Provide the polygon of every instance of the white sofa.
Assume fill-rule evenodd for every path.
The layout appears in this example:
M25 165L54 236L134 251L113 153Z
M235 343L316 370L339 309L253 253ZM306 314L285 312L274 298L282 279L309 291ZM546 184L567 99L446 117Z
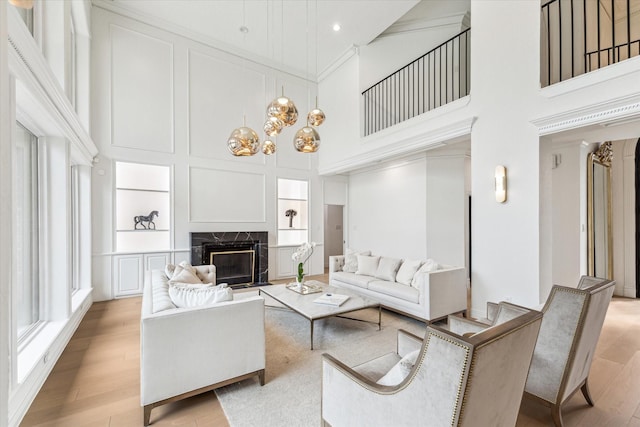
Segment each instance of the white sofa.
M345 263L345 255L329 256L329 279L330 285L351 290L376 301L380 302L383 307L414 317L429 323L444 318L449 314L458 313L466 313L467 307L467 281L465 268L445 265L440 265L437 270L429 272L417 272L414 278L415 287L393 281L383 280L374 276L342 271Z
M257 375L262 386L265 378L265 348L264 299L259 296L246 296L241 293L236 293L233 300L194 308L171 308L154 313L154 299L159 307L158 298L154 296L154 287L165 283L169 280L163 271L153 270L147 276L143 293L140 332L140 367L141 403L144 408L144 426L149 424L151 411L154 407L201 393Z

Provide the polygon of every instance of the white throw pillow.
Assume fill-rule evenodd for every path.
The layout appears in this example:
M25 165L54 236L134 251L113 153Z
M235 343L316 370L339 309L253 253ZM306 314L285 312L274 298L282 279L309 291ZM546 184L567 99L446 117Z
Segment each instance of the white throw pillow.
M224 301L229 301L233 300L233 293L226 283L222 283L216 286L212 284L201 285L187 284L171 284L169 287L169 294L173 303L178 307L183 308L195 307L212 304Z
M377 383L382 385L393 386L400 384L409 374L415 364L420 351L421 350L416 350L406 355L383 376Z
M201 280L197 276L195 268L189 263L184 261L175 267L173 275L169 278L171 283L183 283L202 284Z
M396 281L396 275L401 264L403 260L393 258L381 257L379 261L378 267L375 276L377 278L388 281Z
M379 256L374 256L358 255L357 258L358 262L358 266L357 270L354 274L360 275L375 276L377 271L380 258Z
M432 259L427 259L427 260L420 268L415 274L412 280L411 285L412 286L417 287L417 276L420 274L427 272L431 272L435 271L439 269L439 266L437 262Z
M371 251L355 251L351 249L347 248L345 255L345 263L343 269L344 272L348 272L355 273L358 269L358 264L357 255L364 255L366 256L371 255Z
M404 260L398 271L396 275L396 282L403 284L410 286L412 281L415 274L423 263L421 260Z
M160 270L152 270L151 273L152 299L152 313L163 311L169 309L176 308L171 299L169 293L169 283L164 273Z

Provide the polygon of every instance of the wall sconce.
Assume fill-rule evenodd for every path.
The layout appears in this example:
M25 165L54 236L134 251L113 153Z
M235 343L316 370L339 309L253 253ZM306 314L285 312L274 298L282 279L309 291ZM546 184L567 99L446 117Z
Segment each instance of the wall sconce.
M500 203L506 202L507 198L507 172L505 166L496 166L495 171L495 191L496 201Z

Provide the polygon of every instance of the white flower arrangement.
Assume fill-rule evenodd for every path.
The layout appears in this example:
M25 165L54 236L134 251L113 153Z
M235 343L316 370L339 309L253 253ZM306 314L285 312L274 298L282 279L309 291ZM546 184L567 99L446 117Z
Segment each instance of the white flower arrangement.
M314 242L306 242L296 249L296 250L292 255L292 260L298 263L297 274L297 280L300 284L304 277L304 265L313 253L316 243Z

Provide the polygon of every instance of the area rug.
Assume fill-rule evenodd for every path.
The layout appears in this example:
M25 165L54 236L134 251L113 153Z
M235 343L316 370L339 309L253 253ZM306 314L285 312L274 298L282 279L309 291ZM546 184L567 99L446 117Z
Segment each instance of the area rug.
M266 335L266 383L261 388L256 377L218 389L216 393L231 427L266 426L319 426L321 417L322 353L329 353L349 366L353 366L389 352L395 351L397 330L404 329L422 337L426 329L424 323L384 310L382 314L382 328L379 332L376 324L337 318L328 318L315 322L314 333L314 350L310 350L310 322L297 314L278 306L276 302L266 297L265 321ZM348 316L377 322L378 310L369 309L352 313Z

